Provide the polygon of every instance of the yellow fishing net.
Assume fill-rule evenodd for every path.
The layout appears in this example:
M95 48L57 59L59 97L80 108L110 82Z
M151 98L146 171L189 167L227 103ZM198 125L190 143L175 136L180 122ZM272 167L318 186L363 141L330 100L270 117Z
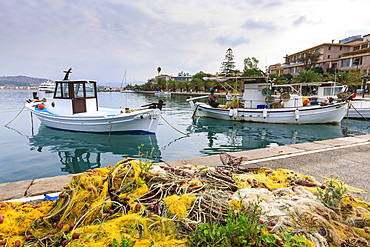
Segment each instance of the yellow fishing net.
M244 169L234 166L212 167L196 166L187 166L172 168L127 158L119 162L115 166L89 170L73 177L55 202L46 201L36 205L6 202L0 203L0 245L13 246L108 246L115 240L125 239L135 242L133 246L184 246L188 239L189 232L194 231L194 225L204 223L224 224L229 209L239 210L251 203L257 203L261 214L261 218L270 229L265 233L280 237L285 233L302 235L309 246L339 246L345 244L349 246L366 246L370 239L370 204L351 195L348 191L364 192L342 184L339 180L331 178L323 186L312 177L284 169L273 170L267 169ZM335 193L328 189L342 188L343 192L338 200Z

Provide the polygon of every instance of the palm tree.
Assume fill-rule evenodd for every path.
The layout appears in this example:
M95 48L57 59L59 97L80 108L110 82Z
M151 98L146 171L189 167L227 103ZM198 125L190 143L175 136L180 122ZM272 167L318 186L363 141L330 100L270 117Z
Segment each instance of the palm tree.
M157 69L158 75L159 77L159 73L161 72L161 67L158 67Z
M299 83L311 82L318 81L319 79L318 75L310 70L307 71L299 72L299 74L298 76L294 78L294 82L295 81Z

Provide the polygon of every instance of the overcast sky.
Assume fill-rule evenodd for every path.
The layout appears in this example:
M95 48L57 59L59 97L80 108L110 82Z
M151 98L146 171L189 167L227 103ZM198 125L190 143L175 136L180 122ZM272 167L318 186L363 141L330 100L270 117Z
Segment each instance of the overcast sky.
M229 47L233 50L237 69L243 70L243 60L248 57L255 57L260 61L258 65L263 71L268 65L284 62L283 56L324 43L329 43L334 39L336 43L341 39L358 34L365 35L370 32L369 0L363 0L227 0L130 0L0 0L0 76L23 75L54 80L63 79L63 70L73 67L71 79L95 79L102 85L120 85L125 69L127 74L127 82L139 83L157 75L157 67L161 66L163 74L176 75L180 70L192 74L202 71L209 73L217 73Z

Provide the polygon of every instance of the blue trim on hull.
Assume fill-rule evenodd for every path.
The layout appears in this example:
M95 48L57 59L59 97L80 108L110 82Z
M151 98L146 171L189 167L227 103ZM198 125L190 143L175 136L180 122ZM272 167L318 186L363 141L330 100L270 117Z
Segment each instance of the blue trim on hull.
M119 131L111 132L111 134L155 134L155 132L151 132L139 130L133 130L129 131ZM104 134L109 133L109 131L101 132L84 131L80 131L64 129L51 127L44 124L47 127L51 129L66 131L73 132L89 133L100 134Z

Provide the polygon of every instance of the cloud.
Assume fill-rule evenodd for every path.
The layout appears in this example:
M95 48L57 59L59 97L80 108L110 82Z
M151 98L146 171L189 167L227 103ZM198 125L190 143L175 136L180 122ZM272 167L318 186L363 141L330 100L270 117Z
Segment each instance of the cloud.
M13 0L3 2L0 10L1 60L0 58L1 75L25 75L37 77L47 77L53 80L61 78L63 70L72 66L74 71L72 75L74 79L82 78L121 82L124 71L131 77L141 81L145 81L157 74L156 68L161 65L163 73L176 74L180 71L195 73L201 70L212 74L218 70L228 47L233 47L237 68L242 69L244 57L253 56L259 59L261 67L280 62L286 53L296 52L333 39L339 40L347 36L370 33L368 25L356 25L360 23L368 24L366 8L358 9L358 6L366 5L366 0L357 0L356 5L350 5L333 0L320 1L321 7L317 8L318 0L299 1L295 0L250 0L246 1L228 0L174 0L170 1L160 0L153 1L147 0L134 1L120 0L91 1L86 0ZM348 15L347 21L340 26L336 25L336 14L345 11ZM353 30L347 33L343 34L343 30ZM319 22L320 30L316 29Z
M264 21L260 21L248 20L241 26L244 28L248 30L260 30L269 31L273 31L278 27L273 24L274 23Z
M249 38L243 37L234 38L234 39L229 36L219 36L215 38L214 41L220 45L225 46L231 47L235 47L243 44L247 44L250 43L251 40Z
M308 20L306 16L301 16L293 22L294 27L295 26L298 26L302 24L303 23L309 22L308 21Z

